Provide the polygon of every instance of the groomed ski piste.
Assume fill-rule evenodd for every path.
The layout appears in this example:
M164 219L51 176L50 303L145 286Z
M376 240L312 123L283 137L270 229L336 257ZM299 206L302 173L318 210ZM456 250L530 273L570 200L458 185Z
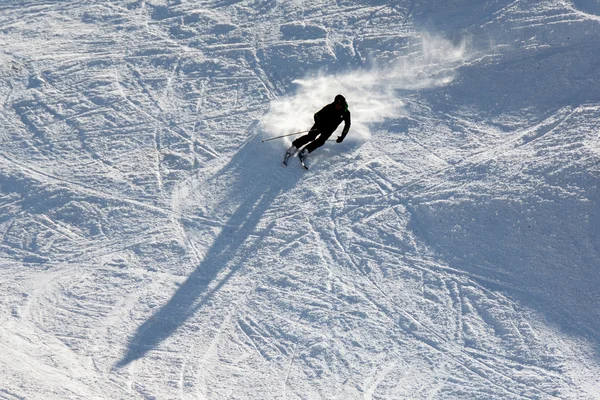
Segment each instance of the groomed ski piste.
M0 10L0 399L411 399L600 399L600 138L600 4L594 0L417 1L141 0L90 1L4 0ZM262 142L270 138L311 128L314 113L341 93L347 98L353 125L344 143L330 141L307 158L308 172L295 156L285 168L280 161L294 136Z

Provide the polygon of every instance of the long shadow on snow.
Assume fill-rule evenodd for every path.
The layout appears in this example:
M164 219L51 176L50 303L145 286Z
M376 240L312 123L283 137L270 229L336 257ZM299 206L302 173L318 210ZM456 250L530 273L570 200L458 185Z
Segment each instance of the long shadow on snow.
M243 265L245 260L254 253L245 254L247 240L254 232L262 217L279 194L293 187L303 172L298 168L298 172L290 171L282 174L278 164L278 153L282 150L275 144L262 144L255 138L240 150L227 166L214 179L220 179L223 175L236 176L232 181L227 202L239 201L240 205L230 218L201 263L179 288L168 302L138 328L130 341L125 355L114 367L122 367L143 356L169 337L193 315L206 304ZM229 271L218 283L214 281L218 274L228 267ZM251 248L256 249L260 244L252 243Z

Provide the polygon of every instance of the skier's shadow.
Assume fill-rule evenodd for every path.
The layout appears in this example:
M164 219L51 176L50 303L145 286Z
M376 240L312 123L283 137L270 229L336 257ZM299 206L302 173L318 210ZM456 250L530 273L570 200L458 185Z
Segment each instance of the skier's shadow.
M179 288L168 302L139 327L131 339L125 354L115 367L122 367L142 357L172 335L182 325L208 302L219 289L244 265L244 261L254 253L247 248L249 235L256 234L258 242L267 232L255 232L262 217L279 194L293 187L302 175L299 168L297 172L289 171L282 172L278 164L278 153L282 149L276 144L260 143L256 138L244 146L218 175L237 176L231 181L230 193L237 195L241 204L232 215L200 264ZM227 268L229 272L215 283L216 276ZM250 250L260 248L260 242L249 244Z

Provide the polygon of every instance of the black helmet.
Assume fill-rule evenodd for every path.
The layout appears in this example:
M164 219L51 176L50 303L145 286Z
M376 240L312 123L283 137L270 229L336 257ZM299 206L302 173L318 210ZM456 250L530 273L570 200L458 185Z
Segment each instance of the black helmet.
M338 94L335 98L334 102L342 105L346 105L346 100L344 96L340 94Z

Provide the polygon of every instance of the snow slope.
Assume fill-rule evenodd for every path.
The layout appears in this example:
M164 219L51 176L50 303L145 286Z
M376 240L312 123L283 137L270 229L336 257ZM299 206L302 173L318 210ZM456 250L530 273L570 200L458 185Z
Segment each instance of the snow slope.
M495 1L221 0L82 1L8 0L0 4L0 367L0 399L600 399L600 213L598 183L600 155L600 4L594 0ZM331 141L310 156L308 173L293 159L286 169L280 163L290 139L262 140L310 128L313 113L340 93L348 99L354 125L342 145Z

